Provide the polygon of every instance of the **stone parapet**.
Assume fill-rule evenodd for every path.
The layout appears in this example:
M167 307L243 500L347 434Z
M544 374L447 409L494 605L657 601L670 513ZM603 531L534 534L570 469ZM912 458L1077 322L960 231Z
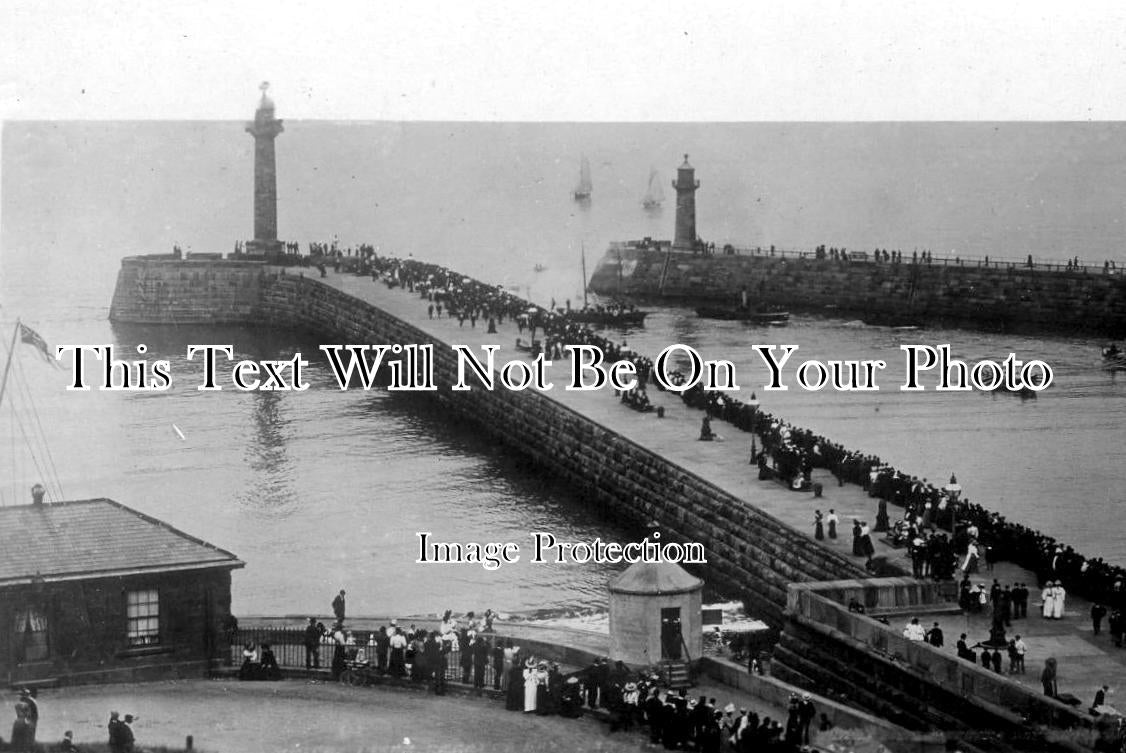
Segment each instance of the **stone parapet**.
M860 318L871 324L908 326L923 323L952 322L992 329L1029 331L1044 330L1082 331L1117 336L1126 330L1126 277L1120 269L1106 274L1084 268L1073 271L1029 268L1019 265L898 264L868 261L849 262L808 257L759 255L695 255L625 244L614 244L599 262L591 278L590 289L598 294L687 301L710 301L736 305L745 286L752 306L780 306L793 310Z

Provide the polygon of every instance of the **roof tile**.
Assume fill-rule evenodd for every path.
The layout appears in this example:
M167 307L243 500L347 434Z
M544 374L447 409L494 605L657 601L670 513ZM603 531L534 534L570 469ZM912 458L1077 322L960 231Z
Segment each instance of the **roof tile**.
M26 580L37 575L47 580L80 574L112 575L116 572L167 569L209 565L239 567L244 564L233 554L181 532L165 523L109 499L99 499L0 507L0 583Z

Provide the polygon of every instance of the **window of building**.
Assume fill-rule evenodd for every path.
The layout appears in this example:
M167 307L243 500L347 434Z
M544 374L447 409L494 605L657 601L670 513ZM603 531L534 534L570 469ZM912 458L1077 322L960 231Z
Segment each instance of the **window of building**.
M45 613L41 610L34 607L17 610L13 628L15 640L16 658L19 663L45 660L49 657L48 624Z
M160 640L159 621L159 597L156 589L127 592L126 614L127 618L127 635L129 646L134 647L141 647L159 644Z

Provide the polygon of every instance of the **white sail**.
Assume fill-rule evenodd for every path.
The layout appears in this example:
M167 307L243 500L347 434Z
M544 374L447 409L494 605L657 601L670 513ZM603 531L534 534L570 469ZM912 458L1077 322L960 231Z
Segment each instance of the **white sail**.
M574 197L577 199L585 199L590 197L592 192L592 185L589 161L584 155L581 159L580 175L579 182L574 191Z
M648 187L642 203L645 208L655 208L660 207L665 198L664 193L658 172L653 168L650 173Z

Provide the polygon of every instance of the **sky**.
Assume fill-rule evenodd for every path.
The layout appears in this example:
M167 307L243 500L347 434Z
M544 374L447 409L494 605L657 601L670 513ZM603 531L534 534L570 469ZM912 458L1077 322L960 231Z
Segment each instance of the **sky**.
M270 81L287 118L410 120L712 121L717 120L1116 120L1126 115L1126 54L1121 37L1126 8L1119 3L998 2L976 3L806 1L766 3L719 0L694 6L669 0L545 2L541 0L329 3L315 2L57 1L7 0L0 5L0 119L242 119L260 81Z

